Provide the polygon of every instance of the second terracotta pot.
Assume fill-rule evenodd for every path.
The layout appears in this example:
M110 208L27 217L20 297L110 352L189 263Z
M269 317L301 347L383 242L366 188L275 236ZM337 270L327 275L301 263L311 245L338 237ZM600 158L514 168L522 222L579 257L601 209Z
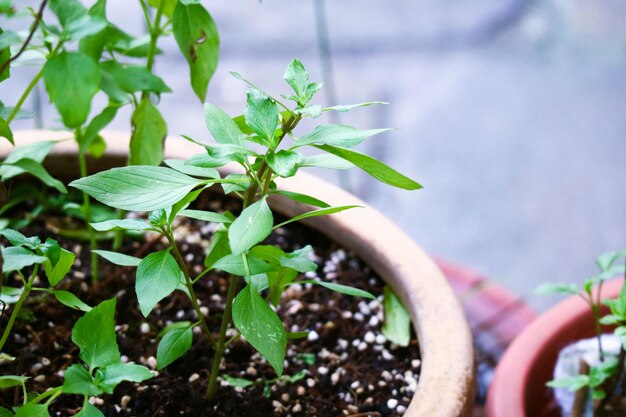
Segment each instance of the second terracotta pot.
M594 320L589 307L580 297L571 297L557 305L534 321L513 342L498 365L487 398L487 417L561 417L551 389L545 385L551 380L558 355L563 348L576 341L594 336ZM612 298L618 295L624 282L621 278L605 283L602 292L602 298Z

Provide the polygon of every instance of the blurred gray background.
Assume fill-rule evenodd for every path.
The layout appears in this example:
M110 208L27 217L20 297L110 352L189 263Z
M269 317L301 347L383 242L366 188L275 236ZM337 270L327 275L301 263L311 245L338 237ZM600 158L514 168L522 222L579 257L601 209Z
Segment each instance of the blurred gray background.
M399 129L372 140L362 148L425 185L417 193L388 188L355 171L340 180L334 172L321 174L342 184L389 216L431 254L474 268L520 295L537 309L545 309L557 299L532 295L535 287L544 281L579 281L595 272L594 258L599 252L626 247L626 3L621 0L397 0L392 2L377 0L267 0L203 1L217 23L222 43L219 67L209 87L208 100L236 116L245 107L245 86L227 73L236 70L275 95L287 92L281 73L295 55L305 63L313 79L334 84L338 105L374 100L389 101L389 106L358 109L340 116L340 121L360 128L395 127ZM175 92L162 96L161 107L171 133L207 138L202 107L188 84L188 68L172 38L159 44L165 55L157 57L155 70ZM138 36L144 31L139 4L126 0L109 0L108 16L123 29ZM26 68L0 87L0 94L6 105L13 104L36 70ZM51 129L60 125L41 85L42 125ZM112 128L129 131L129 112L119 114ZM33 120L17 122L14 127L34 127ZM324 47L329 48L331 61L322 59ZM36 106L36 95L25 107ZM323 116L321 122L337 122Z

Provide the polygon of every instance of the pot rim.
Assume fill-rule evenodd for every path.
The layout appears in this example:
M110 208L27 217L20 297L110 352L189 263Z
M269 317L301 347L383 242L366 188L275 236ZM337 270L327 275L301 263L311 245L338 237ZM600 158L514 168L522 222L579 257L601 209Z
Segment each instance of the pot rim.
M538 364L551 363L550 372L554 367L559 351L568 344L576 340L571 333L580 333L582 324L591 317L590 306L578 296L572 296L559 303L533 321L511 344L501 359L494 374L487 398L487 417L537 417L526 414L527 401L545 401L543 411L548 409L552 393L546 388L546 395L544 399L526 398L530 387L540 383L544 384L548 381L537 381L538 377L534 373ZM604 283L602 290L603 296L613 297L618 295L624 283L623 279L615 279Z
M395 291L409 310L420 345L421 361L421 371L417 389L404 416L409 417L469 417L473 411L475 384L475 360L471 333L463 309L447 281L432 259L410 238L382 214L359 199L334 185L305 173L300 173L295 177L278 180L279 188L287 191L316 190L311 194L332 205L358 205L362 208L331 215L306 219L305 224L318 230L348 249L352 250L368 263ZM106 131L101 133L106 139L107 149L104 158L126 161L128 153L129 134L121 132ZM18 146L44 140L57 140L72 137L71 131L25 130L14 132L15 142ZM203 150L180 137L170 136L165 142L165 154L167 158L187 158ZM271 196L270 204L284 215L293 216L314 209L310 206L298 203L281 196ZM75 156L78 150L74 140L67 140L56 144L50 156ZM0 147L0 157L12 149L5 141Z

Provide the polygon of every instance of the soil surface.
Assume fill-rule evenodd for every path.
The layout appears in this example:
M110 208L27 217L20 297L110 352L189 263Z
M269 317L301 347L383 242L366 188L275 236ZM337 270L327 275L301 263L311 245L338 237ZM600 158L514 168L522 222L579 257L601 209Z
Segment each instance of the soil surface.
M290 286L278 311L288 331L309 331L308 338L289 341L284 378L277 381L274 371L256 351L241 339L229 345L222 367L224 375L256 381L250 388L233 387L222 381L216 400L207 403L203 398L213 350L202 333L195 333L192 347L187 354L161 371L154 371L155 377L140 384L125 382L118 386L113 395L104 395L93 401L106 416L264 416L402 416L417 386L420 367L419 348L415 338L406 349L390 343L382 334L382 299L383 281L355 255L337 246L323 235L297 224L291 224L277 230L265 241L289 252L311 243L319 270L306 276L365 289L378 297L378 302L342 295L321 287L308 284ZM22 231L25 235L54 236L64 247L78 254L73 272L57 288L71 290L91 306L114 296L118 298L116 318L118 341L123 360L143 364L154 370L159 331L170 323L183 320L196 321L197 317L185 295L179 291L162 301L146 319L140 314L134 290L135 268L116 267L101 258L101 281L92 286L89 274L89 248L85 242L60 238L52 232L60 224L72 223L60 212L45 222L38 220ZM19 358L13 362L0 364L0 374L29 375L28 390L40 392L63 383L63 373L72 364L79 363L77 347L71 342L71 328L82 313L63 306L50 296L32 292L4 351ZM182 218L176 230L177 240L193 277L202 271L204 258L214 228L206 223ZM212 271L199 281L195 287L209 326L218 333L229 276L219 271ZM140 256L166 246L157 235L147 235L144 240L126 240L123 250L126 254ZM196 207L216 211L240 211L238 201L203 193ZM80 396L62 395L49 407L52 416L72 416L79 410L82 402ZM0 405L7 407L21 403L20 391L4 390L0 392ZM8 307L0 319L0 329L4 328L10 312ZM15 285L15 277L7 277L4 285ZM109 242L101 242L101 248L108 249Z

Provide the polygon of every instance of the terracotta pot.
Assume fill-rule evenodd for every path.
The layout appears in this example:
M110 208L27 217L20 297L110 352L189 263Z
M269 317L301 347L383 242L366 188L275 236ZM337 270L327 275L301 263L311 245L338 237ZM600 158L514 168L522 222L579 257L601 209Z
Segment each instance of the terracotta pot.
M552 377L555 364L560 350L578 340L594 336L594 321L589 307L580 297L572 297L558 304L533 322L516 338L504 355L496 370L487 400L487 416L492 417L560 417L560 413L554 400L552 389L545 385ZM623 285L622 278L605 283L602 292L603 299L617 296Z
M312 176L300 175L279 182L279 187L284 190L309 193L333 205L357 204L365 208L328 216L307 219L306 224L320 231L344 247L353 251L369 264L397 293L409 310L419 339L422 364L418 388L405 414L406 417L469 417L473 410L475 382L475 367L471 333L462 308L444 277L430 257L405 234L380 213L345 191ZM78 170L76 147L72 141L65 141L56 145L44 163L55 177L66 180L77 176ZM106 156L89 162L90 171L101 170L126 164L129 138L127 134L109 132L104 134L108 147ZM203 151L183 139L173 137L166 140L166 154L168 158L185 158ZM66 132L39 131L16 132L15 140L18 145L44 140L67 138L72 135ZM270 199L271 206L283 215L293 216L313 209L285 198L277 197ZM9 147L2 143L2 153L6 154Z

